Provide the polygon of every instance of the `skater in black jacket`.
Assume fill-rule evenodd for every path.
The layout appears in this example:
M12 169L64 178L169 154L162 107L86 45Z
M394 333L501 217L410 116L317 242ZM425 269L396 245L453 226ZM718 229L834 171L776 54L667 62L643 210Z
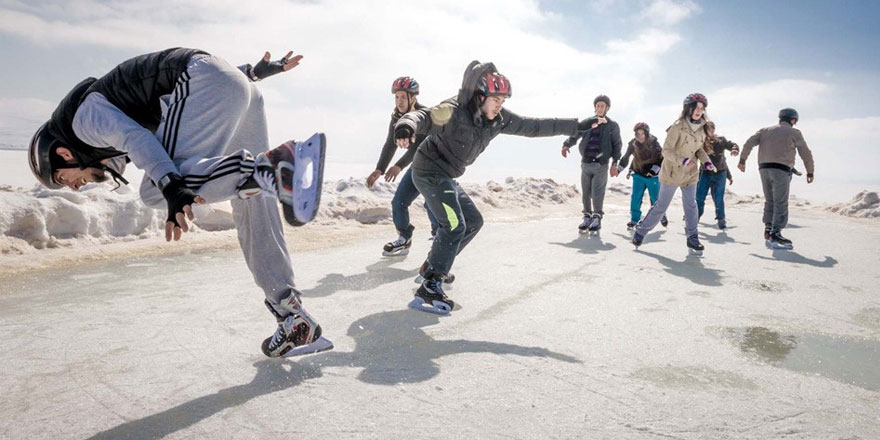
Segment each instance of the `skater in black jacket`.
M390 169L386 170L396 150L394 139L394 127L398 120L407 112L426 108L416 100L419 93L419 83L413 78L406 76L396 79L392 84L391 91L395 98L395 108L392 114L385 143L383 147L375 170L368 176L366 184L369 189L383 173L387 182L393 182L402 170L412 162L417 145L424 139L426 135L418 135L415 142L411 144L407 151ZM399 235L397 239L384 245L383 256L403 256L408 254L411 244L414 227L410 222L409 207L419 194L412 181L412 171L408 169L399 182L392 201L392 220ZM436 219L425 204L431 226L431 232L433 237L437 227Z
M487 147L493 138L500 134L534 137L564 135L573 136L578 130L578 121L574 119L539 119L522 117L504 108L503 104L511 95L510 81L491 64L474 61L468 65L458 95L434 107L406 113L396 124L395 136L398 147L407 149L418 134L428 134L427 138L419 144L412 167L414 183L426 200L430 209L438 218L439 228L431 250L420 271L423 281L411 306L423 310L438 313L448 313L454 305L442 288L456 257L475 236L483 225L483 219L475 203L462 189L456 181Z

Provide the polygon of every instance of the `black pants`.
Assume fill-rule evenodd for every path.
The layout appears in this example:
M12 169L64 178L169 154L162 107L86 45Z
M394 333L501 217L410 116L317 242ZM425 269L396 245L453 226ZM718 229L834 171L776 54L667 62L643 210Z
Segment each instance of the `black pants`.
M450 271L456 256L464 249L480 230L483 224L482 216L470 197L466 194L455 180L441 172L429 172L417 169L413 169L412 175L415 186L425 199L428 207L437 219L439 226L428 259L429 267L425 277L436 275L447 275Z

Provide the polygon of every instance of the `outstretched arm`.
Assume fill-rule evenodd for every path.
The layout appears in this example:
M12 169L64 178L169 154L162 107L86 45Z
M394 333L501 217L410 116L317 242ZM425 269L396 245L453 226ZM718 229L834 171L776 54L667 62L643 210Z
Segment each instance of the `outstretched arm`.
M275 61L271 61L271 56L270 52L266 51L262 58L256 65L247 64L241 68L251 81L259 81L273 75L291 70L298 65L303 56L299 55L293 56L293 51L289 51L285 56L280 59Z
M433 107L420 109L409 112L402 116L395 125L394 130L395 141L398 148L409 148L411 144L415 142L415 138L416 134L423 134L427 135L439 132L451 119L454 112L457 107L457 103L450 101L446 101Z
M573 136L577 134L578 128L578 119L538 118L522 117L503 108L501 112L505 124L500 133L511 135L530 137L547 137L561 135L566 135Z

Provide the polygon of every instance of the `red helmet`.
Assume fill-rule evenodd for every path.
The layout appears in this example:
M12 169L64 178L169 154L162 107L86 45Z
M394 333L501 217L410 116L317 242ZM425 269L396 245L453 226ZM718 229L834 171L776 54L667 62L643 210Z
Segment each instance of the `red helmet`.
M484 96L503 96L509 99L512 95L511 86L509 80L503 75L497 72L486 72L480 79L477 91Z
M392 90L392 94L401 91L409 93L415 95L419 95L419 84L415 79L408 76L404 76L398 78L393 82L391 90Z
M644 130L644 131L646 135L650 132L650 128L648 124L644 122L639 122L634 126L633 131L636 132L639 130Z
M698 93L692 93L687 96L684 100L683 104L686 106L699 102L703 103L704 107L708 107L708 101L705 95Z

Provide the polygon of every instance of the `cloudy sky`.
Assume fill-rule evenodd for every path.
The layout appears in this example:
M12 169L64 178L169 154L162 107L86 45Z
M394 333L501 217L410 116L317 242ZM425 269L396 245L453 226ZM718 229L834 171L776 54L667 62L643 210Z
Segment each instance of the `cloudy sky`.
M364 176L371 170L383 142L393 103L389 87L397 75L415 76L422 85L421 101L429 105L456 94L464 68L470 60L492 61L511 79L514 92L506 107L524 116L583 118L592 112L592 98L602 92L612 98L611 117L620 122L625 143L635 122L647 121L662 138L663 129L676 118L684 95L698 90L709 97L708 115L718 124L718 132L740 143L760 127L773 124L780 107L797 107L803 119L799 124L817 159L817 178L846 182L880 183L880 172L857 164L880 163L879 57L880 33L874 27L880 16L880 4L870 1L697 2L688 0L432 1L409 2L191 0L187 2L128 0L0 1L0 146L21 146L73 85L86 76L99 76L130 56L174 46L198 47L237 64L256 61L265 49L277 56L290 49L306 57L294 71L262 82L273 143L322 131L328 134L330 161L365 164ZM528 139L499 136L473 168L537 169L572 173L577 162L558 156L562 138Z

